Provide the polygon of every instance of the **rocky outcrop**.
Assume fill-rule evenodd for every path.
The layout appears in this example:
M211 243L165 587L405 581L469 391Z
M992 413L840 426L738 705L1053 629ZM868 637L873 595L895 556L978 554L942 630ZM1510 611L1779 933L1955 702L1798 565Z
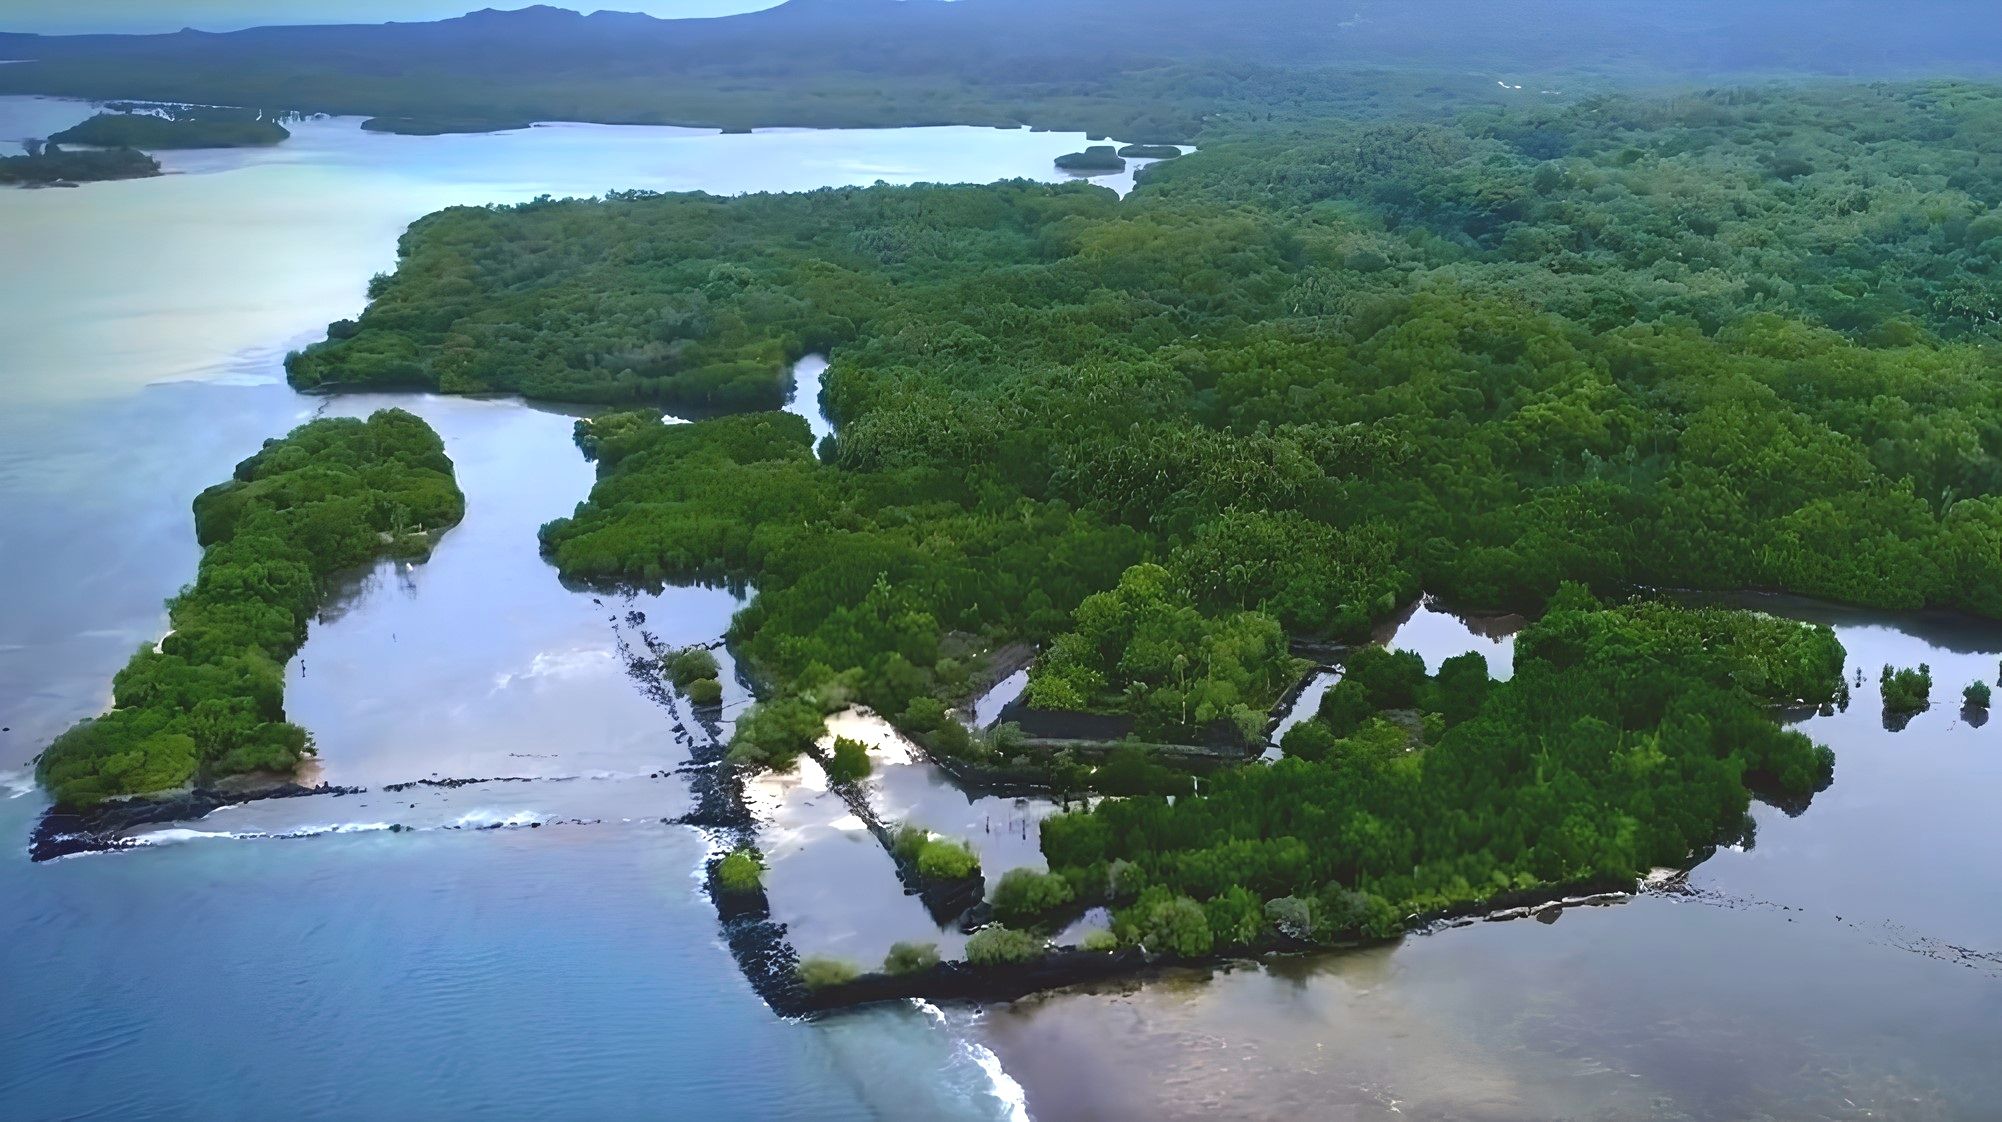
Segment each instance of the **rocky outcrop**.
M31 835L29 847L30 860L38 862L76 854L128 848L132 843L120 835L141 826L167 822L199 819L224 806L264 800L322 795L341 796L362 793L366 788L322 785L310 786L287 782L251 791L204 787L162 796L111 800L80 811L53 807L44 813Z

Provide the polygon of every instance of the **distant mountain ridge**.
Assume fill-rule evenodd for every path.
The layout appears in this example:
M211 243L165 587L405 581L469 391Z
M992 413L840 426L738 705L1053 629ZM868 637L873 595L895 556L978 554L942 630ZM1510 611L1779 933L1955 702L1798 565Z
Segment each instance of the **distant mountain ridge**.
M1549 62L1575 50L1617 51L1651 57L1664 67L1686 66L1730 58L1783 60L1804 70L1848 74L1927 64L1981 63L1997 65L2002 25L1986 0L1761 0L1275 0L789 0L770 9L725 16L675 19L607 9L586 13L547 4L509 10L486 8L438 21L270 26L223 32L185 30L165 34L49 36L0 33L0 48L44 59L102 52L169 54L228 42L303 50L364 43L413 46L514 38L518 47L534 46L527 36L638 36L629 46L689 47L808 32L854 37L886 34L943 34L1010 51L1036 53L1076 49L1075 34L1103 36L1094 46L1165 57L1199 57L1294 64L1352 61L1362 52L1402 64L1450 61L1455 52L1477 51L1474 61Z
M546 5L417 23L262 27L230 32L67 36L0 35L0 58L35 60L0 68L0 91L210 101L365 114L486 113L499 117L745 125L1072 121L1112 98L1130 118L1150 102L1184 129L1249 96L1288 109L1321 96L1298 80L1256 75L1244 68L1426 71L1464 80L1557 74L1657 82L1735 81L1775 74L1859 77L1990 74L2002 69L2002 24L1986 0L1762 0L909 0L791 0L774 8L732 16L670 19L607 10L588 14Z

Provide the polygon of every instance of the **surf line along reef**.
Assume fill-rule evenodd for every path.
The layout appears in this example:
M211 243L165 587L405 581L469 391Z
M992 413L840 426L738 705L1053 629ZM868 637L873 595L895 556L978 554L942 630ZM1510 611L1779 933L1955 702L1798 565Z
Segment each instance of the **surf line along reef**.
M84 823L92 815L143 810L144 800L110 802L224 783L231 794L193 800L210 805L256 793L292 793L286 781L313 750L310 733L285 719L285 666L303 643L331 576L386 556L420 561L464 514L465 502L440 437L415 414L386 408L365 419L318 418L274 440L238 465L232 479L206 489L192 503L198 540L203 550L195 580L168 603L169 633L138 651L113 680L113 709L58 736L37 761L37 776L56 799L55 822L45 822L42 833Z

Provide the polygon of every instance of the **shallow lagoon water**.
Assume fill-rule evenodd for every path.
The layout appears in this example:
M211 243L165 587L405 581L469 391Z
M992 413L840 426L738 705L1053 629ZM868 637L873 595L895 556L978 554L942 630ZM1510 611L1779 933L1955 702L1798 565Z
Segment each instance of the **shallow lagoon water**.
M2002 734L1958 717L1958 686L1997 667L1997 631L1833 613L1864 679L1848 709L1801 725L1838 750L1836 784L1797 819L1761 806L1755 844L1702 864L1688 894L1564 911L1556 923L1477 924L1366 951L1035 1000L980 1016L900 1006L801 1024L773 1018L735 971L696 883L707 839L661 822L687 809L687 791L668 771L703 731L642 695L621 661L649 633L670 644L715 637L735 599L707 588L616 596L564 590L534 551L532 528L582 498L591 478L560 411L433 397L303 399L281 385L281 354L360 308L366 276L390 266L401 226L436 206L631 187L788 188L840 182L1040 176L1081 137L969 129L751 135L562 125L491 137L375 138L348 121L308 121L278 150L169 154L172 177L0 196L0 225L22 261L0 293L0 504L10 527L1 563L12 589L0 612L0 835L22 840L43 803L22 770L49 736L104 705L111 673L164 626L160 603L195 571L190 498L268 438L322 410L356 413L386 402L419 411L444 433L469 496L469 515L427 563L357 573L292 669L291 709L319 735L326 778L373 787L367 794L257 804L143 831L139 850L29 866L19 846L0 865L0 990L12 1015L0 1052L0 1100L10 1118L688 1116L855 1117L1180 1117L1211 1109L1247 1117L1981 1118L2002 1098L2002 880L1990 823L2002 786ZM1895 734L1877 717L1876 669L1926 660L1944 701ZM1477 648L1501 671L1507 648L1421 608L1397 635L1429 661ZM81 104L0 98L0 137L38 135L89 115ZM916 772L882 777L884 804L932 818L971 804ZM851 895L915 932L923 912L872 873ZM434 776L532 781L386 792L382 784ZM809 891L840 891L808 858L795 869ZM858 837L855 866L889 868L879 846Z
M990 888L1009 868L1047 869L1040 848L1040 820L1062 809L1052 798L1003 796L964 790L920 749L886 720L865 710L850 710L829 719L830 733L862 743L869 751L873 773L862 782L863 792L878 819L892 825L911 825L967 843L979 857Z
M1862 679L1846 709L1810 716L1796 726L1837 750L1835 781L1797 818L1756 803L1754 844L1717 853L1692 872L1687 893L1642 895L1611 906L1565 908L1550 921L1477 922L1358 952L1306 956L1204 977L1180 976L1028 1000L996 1014L984 1025L988 1042L1029 1093L1029 1107L1042 1122L1114 1116L1381 1119L1641 1118L1658 1119L1976 1119L1992 1117L2002 1081L2002 862L1997 862L1992 809L2002 792L2002 735L1962 718L1958 692L1970 680L1996 681L2002 629L1990 624L1894 618L1763 596L1737 601L1778 614L1833 623ZM1896 733L1885 728L1876 678L1881 665L1923 662L1935 672L1934 706Z
M968 128L727 136L695 130L552 126L488 137L374 137L350 119L303 121L278 149L166 154L162 179L0 193L0 220L17 260L37 262L1 283L0 502L10 529L0 567L19 594L0 602L0 834L17 840L1 867L0 988L13 1026L0 1058L0 1099L9 1118L654 1116L666 1103L691 1116L987 1118L1014 1114L1018 1092L956 1020L901 1006L811 1026L773 1018L736 972L696 878L708 840L660 821L688 810L687 788L672 772L706 730L650 699L625 673L630 653L719 637L738 599L715 588L617 594L565 590L536 552L534 529L584 498L594 474L570 441L571 416L518 403L410 395L304 398L282 385L281 356L362 307L367 276L390 267L404 225L439 206L627 189L792 189L842 183L1058 176L1049 163L1081 137ZM133 832L139 849L29 866L23 843L43 804L26 771L48 738L107 704L111 673L164 628L162 602L195 572L191 499L266 440L321 412L359 414L386 404L417 411L442 433L468 496L468 516L423 564L384 563L350 577L290 668L289 712L317 734L320 778L370 791L254 804ZM0 98L0 138L44 135L90 115L84 103ZM519 776L536 781L385 791L387 783ZM745 698L725 655L726 715Z

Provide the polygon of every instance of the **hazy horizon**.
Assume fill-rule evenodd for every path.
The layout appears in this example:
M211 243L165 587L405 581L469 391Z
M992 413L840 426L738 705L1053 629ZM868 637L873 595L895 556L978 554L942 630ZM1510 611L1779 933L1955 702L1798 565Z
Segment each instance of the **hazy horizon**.
M533 0L295 0L283 2L252 0L181 0L164 4L151 0L71 0L61 4L30 0L21 11L0 12L0 32L53 34L170 32L190 27L214 32L277 24L372 23L392 20L410 22L448 18L486 7L510 9L530 6ZM578 3L551 0L552 5L587 11L602 9L639 12L662 17L702 17L726 15L772 7L782 0L602 0Z

